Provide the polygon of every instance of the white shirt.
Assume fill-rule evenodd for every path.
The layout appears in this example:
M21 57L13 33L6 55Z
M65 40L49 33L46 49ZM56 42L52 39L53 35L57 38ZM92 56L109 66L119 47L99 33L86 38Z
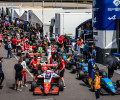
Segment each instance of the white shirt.
M56 40L58 43L58 38L60 37L56 36Z
M48 36L47 38L47 42L51 43L49 42L51 42Z
M75 49L75 44L77 43L73 42L72 43L72 51L76 50Z
M47 50L48 58L48 59L52 56L51 53L51 49L49 49Z
M26 67L26 62L24 61L20 64L22 65L25 70L27 66Z
M17 24L19 24L19 21L17 21Z

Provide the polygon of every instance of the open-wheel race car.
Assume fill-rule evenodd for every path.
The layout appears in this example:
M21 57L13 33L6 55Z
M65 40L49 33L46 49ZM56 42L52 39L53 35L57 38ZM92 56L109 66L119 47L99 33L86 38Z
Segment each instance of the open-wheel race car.
M97 68L93 70L95 70L94 73L94 79L95 77L95 71L98 71L100 76L101 76L101 80L100 85L101 85L100 94L104 95L113 94L115 95L120 94L120 80L117 80L116 83L113 83L108 77L106 72L104 71L106 70L99 70L99 68L95 67ZM89 85L92 91L94 91L94 81L92 81L90 77L88 76L89 75L83 72L81 74L81 80L82 78L84 82Z
M37 82L35 81L32 82L31 86L31 90L32 90L34 95L38 95L41 94L46 95L50 94L59 95L59 91L63 91L64 87L63 89L63 82L60 78L60 76L56 74L54 70L50 69L51 70L45 70L41 75L37 76ZM48 66L52 67L53 64L44 64L41 66Z

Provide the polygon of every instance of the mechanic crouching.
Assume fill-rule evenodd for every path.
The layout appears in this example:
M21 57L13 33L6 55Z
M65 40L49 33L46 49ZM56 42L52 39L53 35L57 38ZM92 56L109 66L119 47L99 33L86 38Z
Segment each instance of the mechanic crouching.
M38 72L38 68L39 62L36 55L34 55L34 59L32 59L31 64L33 68L34 77L33 78L34 82L37 78Z

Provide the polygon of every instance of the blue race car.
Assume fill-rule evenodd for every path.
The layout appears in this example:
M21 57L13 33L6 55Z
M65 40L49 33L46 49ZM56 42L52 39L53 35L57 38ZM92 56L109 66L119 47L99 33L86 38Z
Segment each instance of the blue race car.
M104 95L111 94L120 94L120 80L117 80L115 86L113 83L108 77L106 72L103 70L101 70L97 69L98 73L99 71L100 76L102 76L101 80L101 84L100 82L101 86L100 93ZM85 73L80 72L82 73L80 73L82 77L83 75L84 77L83 81L87 84L89 84L88 80L89 82L88 77L87 75L85 78ZM94 91L94 87L93 84L94 86L94 81L90 84L92 85L88 85L90 86L92 91Z

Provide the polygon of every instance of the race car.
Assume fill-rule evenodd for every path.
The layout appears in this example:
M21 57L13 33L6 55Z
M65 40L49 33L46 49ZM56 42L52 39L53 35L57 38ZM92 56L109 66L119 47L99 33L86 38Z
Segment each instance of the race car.
M35 81L32 82L31 86L31 90L32 90L34 95L42 94L46 95L51 94L59 95L59 91L63 91L64 87L63 89L63 82L60 78L60 76L56 74L54 70L50 69L52 70L47 70L42 73L42 74L37 77L37 82ZM51 66L50 64L46 64L42 66L48 66L46 65ZM39 89L38 87L39 85Z
M114 83L108 78L107 73L103 70L99 70L99 68L94 69L96 70L100 73L98 74L102 77L101 80L100 86L101 84L100 94L104 95L111 94L115 94L113 95L117 94L120 94L120 80L118 80L117 79L116 84L112 84ZM92 82L89 76L87 75L89 74L83 74L82 72L82 77L84 77L83 80L85 83L89 85L92 91L94 91L94 81Z

